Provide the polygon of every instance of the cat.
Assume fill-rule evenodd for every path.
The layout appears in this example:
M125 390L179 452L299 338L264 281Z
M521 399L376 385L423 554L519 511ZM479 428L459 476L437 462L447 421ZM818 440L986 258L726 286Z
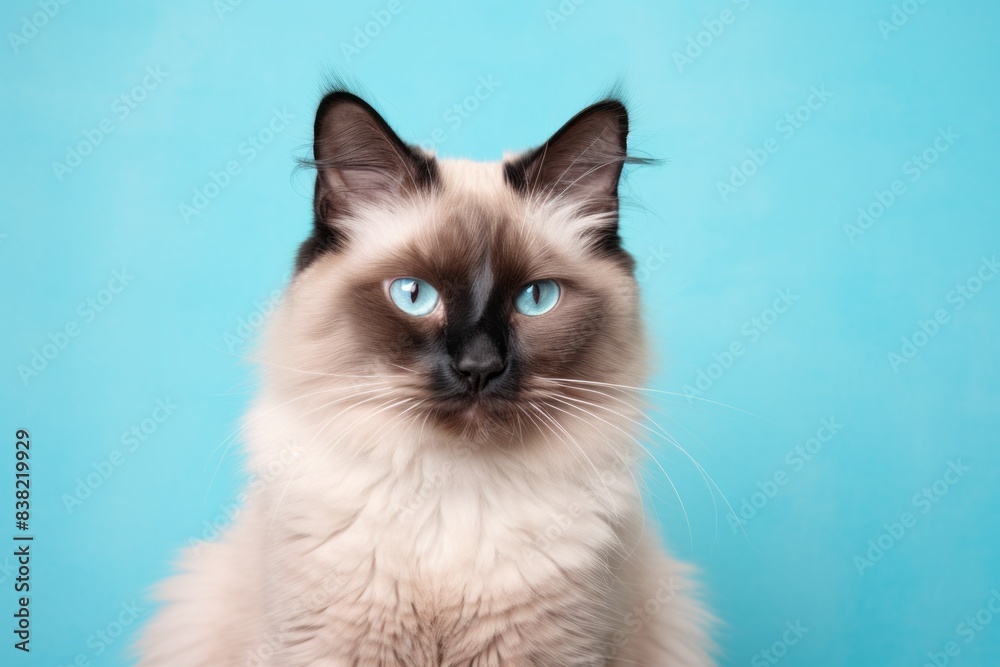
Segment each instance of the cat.
M157 589L163 605L138 642L139 667L607 666L702 667L713 664L709 615L699 603L688 568L667 555L644 515L638 484L643 418L639 393L649 367L633 261L619 235L619 182L627 155L628 113L622 101L612 97L581 110L540 147L489 164L442 158L403 142L371 105L344 88L325 94L315 117L312 167L316 169L313 231L299 249L293 278L263 340L262 388L244 423L251 486L245 507L220 539L187 550L178 573Z

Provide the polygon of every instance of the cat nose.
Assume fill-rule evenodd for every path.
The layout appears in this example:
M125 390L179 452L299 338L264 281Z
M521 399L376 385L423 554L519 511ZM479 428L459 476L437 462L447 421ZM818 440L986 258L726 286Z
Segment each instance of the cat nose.
M491 380L501 375L506 368L506 366L496 345L483 336L472 340L463 347L453 364L453 368L456 374L465 380L471 392L481 392Z

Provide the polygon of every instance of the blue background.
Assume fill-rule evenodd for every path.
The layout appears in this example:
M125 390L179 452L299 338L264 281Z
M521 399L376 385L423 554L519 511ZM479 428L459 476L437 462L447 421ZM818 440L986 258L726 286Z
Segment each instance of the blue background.
M704 466L717 488L663 439L650 442L684 500L684 510L658 468L647 475L654 506L675 551L703 569L707 599L720 617L722 665L771 664L760 651L773 647L787 665L920 665L955 641L949 665L996 665L1000 660L1000 617L970 633L958 624L981 611L999 587L1000 283L981 262L999 251L996 3L900 2L916 12L892 25L893 2L692 1L688 2L503 2L214 3L210 1L68 3L35 31L26 26L45 4L16 0L0 12L4 32L0 248L2 299L2 470L13 466L14 429L29 428L33 439L33 649L29 657L11 649L12 558L0 556L1 657L4 665L125 665L128 639L152 611L141 596L168 571L171 555L221 516L239 486L238 458L217 448L237 424L254 384L240 321L252 320L288 276L294 250L310 225L311 174L292 169L309 145L312 114L329 71L357 78L406 140L436 140L439 153L487 159L537 143L622 77L631 93L634 150L666 161L627 177L624 232L638 262L658 363L654 416ZM178 407L131 452L121 434L151 418L159 398ZM67 509L66 498L117 449L123 457L85 500ZM68 174L53 166L105 121L112 130ZM18 372L70 323L80 328L36 376ZM898 179L896 199L859 235L858 207L874 210ZM374 16L392 19L355 52L345 48ZM139 617L108 643L97 632L113 633L135 599ZM180 206L193 205L196 189L215 196L186 222ZM805 461L793 452L820 432L828 440ZM781 645L787 622L809 628L795 645ZM240 171L218 190L208 186L231 160ZM101 293L122 269L133 277L118 294ZM293 118L268 136L275 110ZM780 289L793 305L769 312ZM702 374L700 401L685 397ZM13 498L5 490L2 517L13 513ZM950 463L969 470L945 482ZM927 151L925 171L907 162ZM835 436L820 430L823 419L837 423ZM85 303L112 296L99 313ZM722 495L745 519L737 525ZM722 196L719 182L742 184Z

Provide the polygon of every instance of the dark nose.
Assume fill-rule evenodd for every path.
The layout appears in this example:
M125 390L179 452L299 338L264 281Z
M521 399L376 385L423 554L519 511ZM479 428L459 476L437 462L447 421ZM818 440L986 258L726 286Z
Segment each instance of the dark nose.
M453 366L454 371L467 382L469 390L473 392L481 392L491 380L501 375L506 367L498 347L486 336L481 334L474 337L463 346L456 357Z

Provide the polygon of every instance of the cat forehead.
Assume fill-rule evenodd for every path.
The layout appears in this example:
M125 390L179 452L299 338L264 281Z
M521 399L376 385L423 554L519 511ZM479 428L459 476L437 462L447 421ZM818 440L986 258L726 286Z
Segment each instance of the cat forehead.
M374 262L387 256L419 255L432 262L436 260L452 264L481 263L491 256L536 256L542 248L565 241L560 234L552 235L542 216L535 215L532 205L505 182L503 163L485 163L454 159L439 159L436 185L432 191L417 194L384 207L375 207L361 212L348 223L355 257Z
M362 213L350 222L355 257L373 263L387 256L416 255L429 262L457 266L474 266L490 260L511 265L550 263L560 256L563 260L584 259L587 254L586 241L580 233L590 223L570 206L525 197L506 181L503 162L479 162L463 159L438 159L436 184L432 191L401 200L386 208L374 208Z
M495 197L505 200L509 195L510 187L507 183L504 174L504 166L502 162L478 162L466 159L452 158L437 158L436 161L440 182L445 192L451 191L457 194L473 194L486 198Z

